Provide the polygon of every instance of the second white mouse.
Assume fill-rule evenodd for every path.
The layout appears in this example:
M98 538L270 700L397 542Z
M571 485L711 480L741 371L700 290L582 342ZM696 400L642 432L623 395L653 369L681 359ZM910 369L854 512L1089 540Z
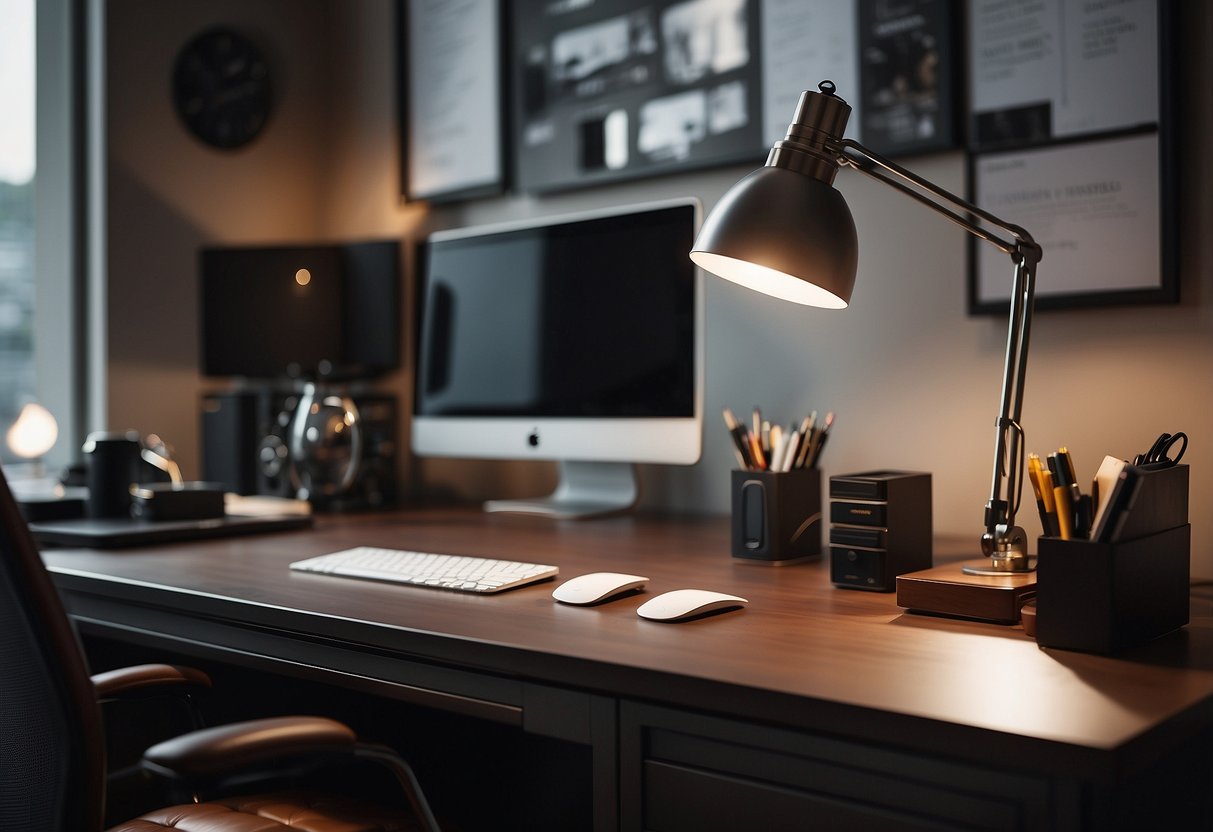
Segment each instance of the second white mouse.
M625 593L641 590L645 587L649 579L643 576L609 572L597 572L574 577L556 587L551 594L553 598L564 603L578 605L588 605L606 601Z
M713 591L694 589L681 589L667 592L652 598L637 609L637 614L643 618L659 621L678 621L716 611L745 606L749 600L736 596Z

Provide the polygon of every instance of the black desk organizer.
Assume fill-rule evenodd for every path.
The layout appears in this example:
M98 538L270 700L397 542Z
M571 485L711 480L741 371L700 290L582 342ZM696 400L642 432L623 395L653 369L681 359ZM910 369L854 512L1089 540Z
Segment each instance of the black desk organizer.
M1107 543L1040 537L1038 552L1036 641L1042 646L1108 654L1137 646L1185 626L1189 622L1190 528L1188 521L1188 466L1177 465L1155 470L1143 470L1141 488L1116 541Z

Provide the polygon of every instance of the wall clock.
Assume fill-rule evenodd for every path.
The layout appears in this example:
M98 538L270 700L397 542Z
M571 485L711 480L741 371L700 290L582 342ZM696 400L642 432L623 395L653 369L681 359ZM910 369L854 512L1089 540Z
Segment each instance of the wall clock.
M208 145L222 149L234 149L248 144L261 132L270 117L273 101L269 67L259 48L247 38L230 28L218 27L203 31L184 45L175 62L172 83L172 96L176 111L189 131Z

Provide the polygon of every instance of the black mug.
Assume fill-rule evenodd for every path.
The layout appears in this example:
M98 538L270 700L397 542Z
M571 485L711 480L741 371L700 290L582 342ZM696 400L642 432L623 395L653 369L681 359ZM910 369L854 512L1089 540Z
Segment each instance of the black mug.
M95 432L88 435L82 449L85 455L89 495L87 505L88 517L95 518L130 517L131 499L130 487L137 479L137 467L140 461L141 443L137 433L129 431L124 433Z

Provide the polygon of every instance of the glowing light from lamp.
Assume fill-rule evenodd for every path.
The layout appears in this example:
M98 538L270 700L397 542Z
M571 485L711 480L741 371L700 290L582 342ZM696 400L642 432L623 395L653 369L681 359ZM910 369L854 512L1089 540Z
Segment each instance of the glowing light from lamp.
M718 276L770 296L804 305L832 309L842 309L848 306L847 301L824 288L788 274L759 264L708 252L693 252L691 258L697 265Z
M57 422L51 413L44 407L36 403L31 402L24 405L17 418L7 432L6 439L8 447L16 456L26 459L35 459L47 453L54 445L58 436Z
M295 275L295 280L299 286L307 286L311 281L311 274L309 270L305 268L300 268Z

